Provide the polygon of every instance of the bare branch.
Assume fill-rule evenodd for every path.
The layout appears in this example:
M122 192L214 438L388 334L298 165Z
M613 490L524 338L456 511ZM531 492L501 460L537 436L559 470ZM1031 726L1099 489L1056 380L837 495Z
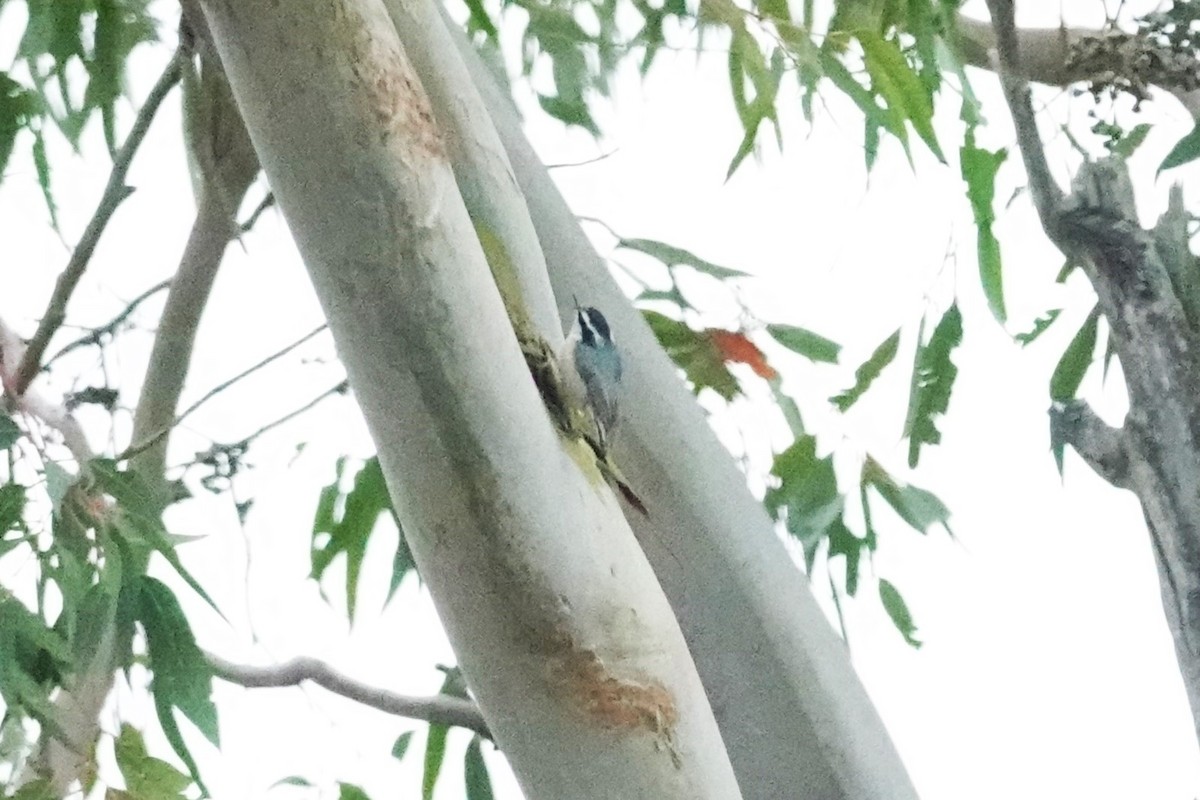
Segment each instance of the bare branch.
M1016 73L1027 80L1052 86L1065 87L1092 77L1085 64L1073 63L1067 58L1073 47L1082 40L1100 35L1100 30L1075 27L1023 28L1017 30L1020 58L1016 66ZM992 24L958 13L954 24L955 46L965 64L984 69L995 69L992 55L997 49L997 36ZM1193 117L1200 116L1200 92L1183 90L1173 86L1159 86L1161 90L1174 96Z
M132 441L145 440L150 433L168 426L173 419L191 359L197 329L226 246L238 228L231 216L259 171L257 157L226 85L223 94L213 75L207 107L214 115L195 120L212 144L220 146L209 155L216 172L207 175L189 238L166 300L134 417ZM61 693L54 699L54 715L80 744L68 749L49 739L31 761L34 771L52 775L55 796L64 796L66 788L81 777L86 766L74 752L87 752L99 732L99 713L111 689L111 680L121 652L128 649L129 641L110 626L71 691ZM162 492L166 436L130 464L151 486ZM178 80L190 57L184 45L173 58L173 80ZM78 278L76 274L57 307L60 320L71 290ZM126 569L145 570L143 556ZM21 366L31 363L35 374L39 359L26 358ZM137 129L143 134L148 120ZM138 122L146 115L143 107Z
M281 358L327 329L327 324L323 323L307 334L268 356L229 379L216 386L196 401L176 417L176 425L213 397L229 388L236 383Z
M143 140L156 113L162 102L181 77L183 64L188 56L181 48L173 56L145 100L124 143L115 156L112 169L98 205L66 267L58 279L46 310L15 374L10 389L14 395L22 394L40 370L42 357L52 337L63 323L68 302L87 267L102 234L119 205L133 191L124 182L133 159Z
M326 399L332 396L345 394L349 388L349 383L348 379L340 382L302 406L263 426L240 441L247 443L273 429L282 425L300 415L307 412Z
M1058 244L1060 239L1058 219L1063 201L1063 191L1051 174L1042 140L1038 131L1028 82L1020 73L1020 58L1012 0L987 0L996 36L996 48L1000 78L1016 129L1019 146L1028 176L1031 195L1043 227L1051 240Z
M1087 403L1074 401L1069 403L1055 403L1050 410L1051 434L1052 443L1059 445L1069 444L1099 476L1114 486L1121 488L1132 488L1130 482L1130 458L1125 430L1108 426Z
M119 456L118 460L128 459L152 447L198 408L218 394L226 390L236 383L284 356L325 330L328 326L324 323L307 334L211 389L186 409L175 417L169 425L156 432L144 441L136 444L132 444Z
M248 233L256 224L263 213L277 204L273 192L268 192L244 222L239 224L239 229L242 234Z
M62 435L64 444L78 463L82 465L92 458L94 454L79 423L65 404L52 402L35 390L29 390L18 396L7 390L14 380L10 367L20 363L23 356L24 346L19 336L0 319L0 380L17 411L28 414L56 430Z
M111 336L133 313L142 303L170 286L171 280L165 279L151 287L128 303L126 307L110 321L93 329L62 348L45 362L44 368L49 368L53 363L67 354L81 348L92 345L99 345L105 336Z
M263 667L235 664L211 653L206 653L207 662L220 679L248 688L286 687L296 686L305 681L312 682L333 693L390 714L421 720L432 723L465 728L491 739L490 731L477 706L470 700L448 695L417 697L398 694L362 683L340 673L322 661L306 657L299 657L280 665Z
M259 172L257 157L228 87L216 63L205 61L198 89L208 114L199 114L193 125L197 148L205 148L205 183L196 217L160 320L143 388L137 404L130 442L153 442L138 451L139 457L133 465L147 480L162 481L167 445L188 371L197 330L227 244L239 231L232 216Z

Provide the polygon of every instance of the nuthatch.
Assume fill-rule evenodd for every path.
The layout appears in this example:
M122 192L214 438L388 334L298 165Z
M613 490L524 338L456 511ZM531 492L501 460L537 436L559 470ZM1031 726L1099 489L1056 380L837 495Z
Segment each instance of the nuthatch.
M622 374L621 358L615 346L608 322L600 311L593 307L582 307L576 304L575 320L559 356L560 370L567 389L577 407L590 409L595 421L600 449L607 449L607 440L618 419L618 392Z

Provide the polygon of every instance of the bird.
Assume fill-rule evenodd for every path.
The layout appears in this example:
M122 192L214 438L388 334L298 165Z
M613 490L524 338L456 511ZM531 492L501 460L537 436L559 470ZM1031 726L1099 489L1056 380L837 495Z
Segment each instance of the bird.
M618 422L618 397L622 375L622 362L608 321L598 309L590 306L580 306L576 301L574 321L559 355L559 365L566 389L575 407L590 410L596 428L597 444L601 453L606 451L610 434Z

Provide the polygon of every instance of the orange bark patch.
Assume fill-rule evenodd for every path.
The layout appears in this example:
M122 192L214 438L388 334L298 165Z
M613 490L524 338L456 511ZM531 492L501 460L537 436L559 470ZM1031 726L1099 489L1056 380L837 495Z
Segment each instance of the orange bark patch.
M589 716L608 728L627 730L643 729L655 733L664 733L676 723L678 714L673 695L658 681L641 682L619 678L611 674L600 659L591 651L572 647L559 661L558 675L567 690Z
M372 115L386 136L396 135L410 150L426 157L445 160L446 149L432 112L429 100L410 63L397 43L391 39L381 42L370 35L363 20L359 18L348 20L348 25L357 25L357 29L353 31L351 47L355 74L365 91Z

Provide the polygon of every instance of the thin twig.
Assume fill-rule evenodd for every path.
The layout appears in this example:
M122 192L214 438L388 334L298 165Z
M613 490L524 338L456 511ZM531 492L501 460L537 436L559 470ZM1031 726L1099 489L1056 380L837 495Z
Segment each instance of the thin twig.
M307 334L211 389L181 413L176 416L171 423L139 444L132 445L118 456L116 460L126 460L152 447L198 408L218 394L226 390L236 383L284 356L325 330L328 326L324 323ZM314 403L331 393L327 392L319 398Z
M44 368L48 368L55 362L70 352L87 346L100 344L104 336L114 334L119 326L123 324L144 301L169 287L172 279L165 279L147 290L132 300L121 312L108 322L91 330L87 333L63 347L45 362Z
M262 214L267 210L275 205L276 201L273 192L268 192L263 199L244 222L240 223L239 228L240 233L248 233L255 225Z
M174 424L178 425L184 419L213 397L229 388L233 385L289 353L327 329L327 324L323 323L307 334L225 381L215 386L176 417Z
M1051 174L1043 143L1039 134L1027 79L1022 76L1014 11L1012 0L987 0L995 33L999 75L1016 129L1018 143L1029 180L1030 193L1042 224L1051 240L1058 244L1058 218L1062 208L1063 192Z
M577 219L583 222L589 222L601 226L611 235L620 241L624 241L624 238L610 225L602 219L585 215L577 215Z
M417 697L398 694L362 683L340 673L324 662L311 658L299 657L280 665L263 667L235 664L211 653L205 653L206 659L216 676L226 681L248 688L289 687L308 681L336 694L390 714L468 729L490 739L490 731L477 706L470 700L449 695Z
M344 395L349 389L349 380L343 380L302 406L263 426L240 441L247 444L254 439L310 410L327 398L336 395Z
M57 282L46 310L13 378L12 392L22 394L40 370L42 358L52 337L63 323L68 302L88 265L101 236L119 205L133 191L124 182L133 159L143 140L156 113L162 102L181 77L183 64L187 56L182 50L177 50L145 100L125 141L114 159L113 166L99 203L81 238Z
M600 162L609 158L617 153L619 149L614 149L590 158L574 162L564 162L548 164L545 166L549 170L587 166Z

